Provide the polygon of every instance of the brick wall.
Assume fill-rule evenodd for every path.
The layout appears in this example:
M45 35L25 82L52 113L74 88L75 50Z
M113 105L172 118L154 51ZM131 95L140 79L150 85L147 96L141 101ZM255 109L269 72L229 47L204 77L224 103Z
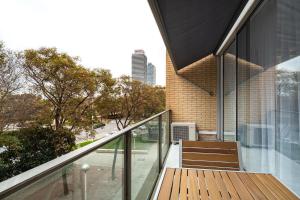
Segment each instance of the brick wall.
M216 130L216 75L217 59L212 55L206 57L188 66L181 70L176 74L168 54L166 57L166 108L172 110L172 122L196 122L198 130Z

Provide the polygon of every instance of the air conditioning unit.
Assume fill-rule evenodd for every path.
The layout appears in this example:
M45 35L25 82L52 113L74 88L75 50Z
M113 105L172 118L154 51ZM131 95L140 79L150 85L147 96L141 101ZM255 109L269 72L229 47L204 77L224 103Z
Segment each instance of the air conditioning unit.
M196 132L196 125L195 123L183 122L173 122L171 125L171 140L174 144L179 142L179 140L190 140L195 141L198 139L198 135Z

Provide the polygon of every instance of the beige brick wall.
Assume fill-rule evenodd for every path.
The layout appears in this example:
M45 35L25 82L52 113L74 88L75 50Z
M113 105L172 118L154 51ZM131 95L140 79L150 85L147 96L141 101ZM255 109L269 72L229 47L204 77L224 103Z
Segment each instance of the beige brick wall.
M216 75L217 59L212 55L206 57L181 70L176 74L168 54L166 57L166 108L172 110L172 122L196 122L198 130L216 130Z

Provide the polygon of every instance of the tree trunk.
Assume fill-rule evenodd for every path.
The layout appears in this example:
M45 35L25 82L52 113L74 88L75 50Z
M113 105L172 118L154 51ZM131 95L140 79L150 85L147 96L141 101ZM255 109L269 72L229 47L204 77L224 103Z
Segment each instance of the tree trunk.
M64 127L63 126L61 122L61 110L60 108L56 108L54 117L55 121L55 130L60 130Z

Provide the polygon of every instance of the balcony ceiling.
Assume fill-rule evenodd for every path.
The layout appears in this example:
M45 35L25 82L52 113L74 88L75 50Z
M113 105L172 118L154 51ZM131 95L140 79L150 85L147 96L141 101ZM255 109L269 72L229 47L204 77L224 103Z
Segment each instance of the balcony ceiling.
M217 49L237 18L248 0L148 0L153 13L173 63L174 67L178 70L210 54L215 53Z

